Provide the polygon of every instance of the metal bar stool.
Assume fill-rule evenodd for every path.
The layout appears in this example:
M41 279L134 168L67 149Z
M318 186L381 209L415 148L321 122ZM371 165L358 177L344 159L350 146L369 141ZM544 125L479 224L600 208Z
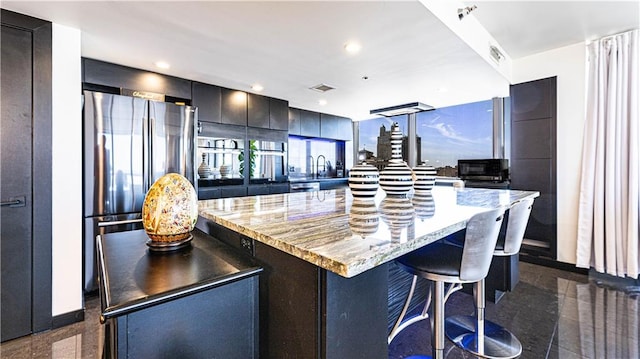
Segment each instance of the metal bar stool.
M495 323L485 320L485 280L483 279L474 284L474 293L476 305L476 316L465 316L459 315L446 318L445 325L445 333L447 338L466 351L480 357L489 358L514 358L520 355L522 351L522 344L511 332ZM534 199L524 199L517 202L509 209L507 222L506 233L503 244L499 241L493 253L494 256L509 256L518 253L521 247Z
M398 266L414 276L411 289L402 312L389 337L389 342L403 329L410 324L428 317L426 311L429 305L430 300L428 299L420 319L412 318L403 323L415 287L417 276L430 280L433 294L433 305L431 318L433 358L444 358L444 315L445 303L450 294L462 288L462 283L473 283L485 278L488 272L502 222L504 209L499 208L477 214L468 220L464 247L438 242L431 244L407 254L396 260ZM445 283L452 284L445 294Z

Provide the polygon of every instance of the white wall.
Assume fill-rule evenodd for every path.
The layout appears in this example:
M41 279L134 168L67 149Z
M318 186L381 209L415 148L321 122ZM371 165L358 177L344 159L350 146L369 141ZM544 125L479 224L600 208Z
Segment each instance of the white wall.
M81 92L81 34L79 30L59 25L53 23L52 28L52 315L54 316L78 310L83 308L82 277L82 153Z
M585 76L586 70L586 43L579 43L515 60L513 64L512 80L514 84L550 77L557 76L557 216L558 220L557 231L557 261L576 264L576 252L579 190L584 120L585 120L586 82Z

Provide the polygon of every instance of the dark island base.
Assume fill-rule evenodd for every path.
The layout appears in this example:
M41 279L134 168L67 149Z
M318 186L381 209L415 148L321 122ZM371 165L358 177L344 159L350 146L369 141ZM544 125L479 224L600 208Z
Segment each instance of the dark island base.
M246 251L255 257L263 265L264 271L260 276L260 357L267 358L388 358L387 340L388 266L384 264L352 278L345 278L213 223L200 220L197 227L226 243Z

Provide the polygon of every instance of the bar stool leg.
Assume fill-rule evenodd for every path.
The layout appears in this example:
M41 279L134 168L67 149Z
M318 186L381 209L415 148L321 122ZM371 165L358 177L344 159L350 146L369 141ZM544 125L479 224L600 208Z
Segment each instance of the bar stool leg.
M474 293L476 305L476 316L452 316L447 318L444 325L446 336L453 342L464 350L482 358L501 359L515 358L522 353L522 346L519 340L510 332L504 328L492 322L485 319L485 282L482 280L474 284Z
M440 359L444 358L445 339L444 328L445 323L444 316L445 304L444 297L445 293L444 288L444 282L440 281L432 281L434 297L433 299L432 332L432 351L434 359Z

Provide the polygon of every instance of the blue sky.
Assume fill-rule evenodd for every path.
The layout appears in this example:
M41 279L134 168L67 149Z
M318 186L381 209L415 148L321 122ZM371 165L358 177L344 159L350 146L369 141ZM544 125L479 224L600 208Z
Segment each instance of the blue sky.
M458 159L492 158L492 100L448 107L420 113L417 116L417 131L422 140L422 160L435 167L450 166L456 166ZM404 115L393 118L378 118L360 122L360 142L359 149L365 148L370 151L376 153L376 146L380 127L383 123L388 130L394 121L398 122L402 131L406 134L407 121Z

